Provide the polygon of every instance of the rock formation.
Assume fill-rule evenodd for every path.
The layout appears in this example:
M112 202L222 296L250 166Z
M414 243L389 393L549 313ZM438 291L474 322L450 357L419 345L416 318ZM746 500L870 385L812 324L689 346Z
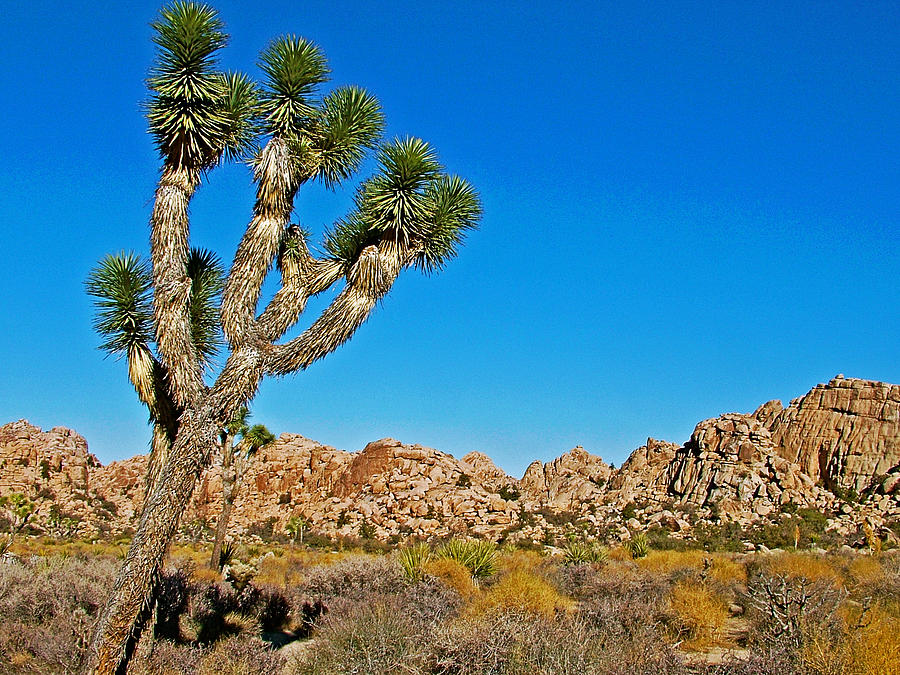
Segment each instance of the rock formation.
M548 463L533 462L520 480L508 476L481 452L472 452L459 459L437 450L389 439L372 442L359 452L345 452L294 434L285 434L247 461L229 528L236 537L279 535L292 516L303 516L310 530L330 535L375 535L381 538L434 537L467 534L496 538L510 534L540 540L549 528L586 527L624 537L633 529L657 525L676 533L687 533L695 522L721 517L745 524L777 517L786 503L832 514L831 526L848 533L865 519L878 525L900 517L900 386L838 377L784 406L773 400L749 414L731 413L700 422L684 446L650 439L617 470L579 446ZM60 427L44 432L22 420L0 427L0 495L21 491L39 506L32 521L37 529L47 525L51 505L77 522L80 535L129 531L141 509L146 458L142 456L101 466L78 433ZM213 467L202 476L182 524L197 531L214 524L221 508L221 468ZM621 514L627 505L636 516L623 524ZM866 502L856 504L852 492L866 492Z

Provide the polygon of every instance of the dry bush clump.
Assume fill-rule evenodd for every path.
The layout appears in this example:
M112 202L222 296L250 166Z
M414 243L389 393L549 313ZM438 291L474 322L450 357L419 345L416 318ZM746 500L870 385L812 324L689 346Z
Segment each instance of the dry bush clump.
M558 613L567 611L573 608L573 602L559 593L556 589L541 576L523 569L516 569L502 575L500 579L485 590L483 594L472 602L469 613L473 615L498 610L519 611L549 618L553 617Z
M425 673L430 641L423 634L422 626L406 612L399 602L383 599L367 604L357 603L340 615L331 612L321 623L315 634L315 647L302 652L288 667L288 672L297 675L328 675L374 673Z
M344 558L332 564L322 564L311 567L306 571L305 580L297 589L308 597L319 597L326 601L331 598L342 598L352 600L366 599L374 595L390 595L403 586L404 581L401 569L392 558L385 556L353 555Z
M838 560L818 554L808 553L782 553L775 555L767 556L756 564L753 568L761 570L771 576L781 576L793 579L804 579L810 582L820 582L828 584L836 588L844 587L844 580Z
M286 662L285 657L272 649L258 637L246 636L232 636L219 641L208 647L199 647L163 641L156 644L151 655L147 658L135 658L129 669L129 675L268 675L281 672Z
M66 673L75 671L88 645L91 628L112 584L119 561L109 558L48 558L26 562L0 561L0 662L7 664L7 673Z
M723 629L729 617L728 603L708 585L699 583L692 579L685 579L675 584L670 593L668 600L668 605L671 615L668 624L684 649L692 651L705 650L712 646L723 642Z
M436 558L428 561L424 566L425 573L439 581L455 591L461 597L466 600L470 600L476 595L478 590L469 571L461 562L448 558Z
M431 672L446 675L475 675L483 673L495 673L499 675L552 674L569 675L598 672L596 660L599 655L593 647L589 628L585 624L565 620L553 621L531 614L505 610L489 612L474 619L459 620L447 626L435 636L434 652Z

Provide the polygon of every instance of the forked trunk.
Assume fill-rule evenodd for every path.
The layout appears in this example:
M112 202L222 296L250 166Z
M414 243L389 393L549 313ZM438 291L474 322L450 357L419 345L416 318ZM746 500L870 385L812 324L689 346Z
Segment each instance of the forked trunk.
M177 529L181 515L188 505L193 489L200 474L209 465L209 453L216 443L219 426L208 417L188 410L182 418L182 423L169 461L163 470L143 511L137 531L115 583L110 599L98 621L84 672L102 675L125 674L128 660L139 636L142 620L147 618L153 587L162 566L170 541Z
M235 472L233 462L233 443L234 435L226 433L223 440L222 479L223 500L221 514L217 524L215 540L209 564L210 569L218 571L222 569L221 556L228 524L234 500Z

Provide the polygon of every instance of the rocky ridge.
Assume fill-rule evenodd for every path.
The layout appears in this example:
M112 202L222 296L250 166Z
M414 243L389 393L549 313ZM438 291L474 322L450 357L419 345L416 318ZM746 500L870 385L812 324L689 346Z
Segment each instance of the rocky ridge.
M231 520L231 531L236 538L282 534L289 517L302 515L310 530L330 535L373 533L380 538L435 537L465 534L538 540L577 527L626 539L634 530L657 526L683 537L698 523L718 519L746 524L777 519L787 504L830 513L829 527L842 535L855 533L865 521L875 530L900 517L900 386L838 377L784 406L771 401L749 414L731 413L700 422L684 446L650 439L617 470L579 446L548 463L533 462L520 480L507 475L482 453L472 452L459 459L437 450L389 439L372 442L359 452L345 452L294 434L284 434L274 443L260 450L246 467ZM78 433L60 427L44 432L22 420L0 427L0 495L22 491L39 506L31 522L38 529L47 528L52 506L75 520L80 534L129 531L142 505L145 456L101 466ZM202 476L182 523L187 529L213 526L220 510L221 488L220 467L213 467ZM630 505L636 516L623 523L621 513Z

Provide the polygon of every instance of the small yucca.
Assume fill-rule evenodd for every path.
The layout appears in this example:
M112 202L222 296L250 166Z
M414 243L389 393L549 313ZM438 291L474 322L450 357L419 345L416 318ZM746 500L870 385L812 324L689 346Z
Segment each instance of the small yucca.
M412 582L420 581L424 575L424 567L431 557L431 552L428 544L423 542L412 546L406 547L400 550L398 555L400 564L406 579Z
M498 570L498 557L496 543L489 541L479 541L454 539L446 543L438 552L438 556L454 560L466 566L475 581L493 576Z
M645 533L641 532L633 535L631 539L624 545L626 549L634 560L646 557L650 551L650 545Z
M609 558L609 553L606 547L598 546L592 542L576 542L567 543L564 549L564 566L583 564L598 563L604 562Z

